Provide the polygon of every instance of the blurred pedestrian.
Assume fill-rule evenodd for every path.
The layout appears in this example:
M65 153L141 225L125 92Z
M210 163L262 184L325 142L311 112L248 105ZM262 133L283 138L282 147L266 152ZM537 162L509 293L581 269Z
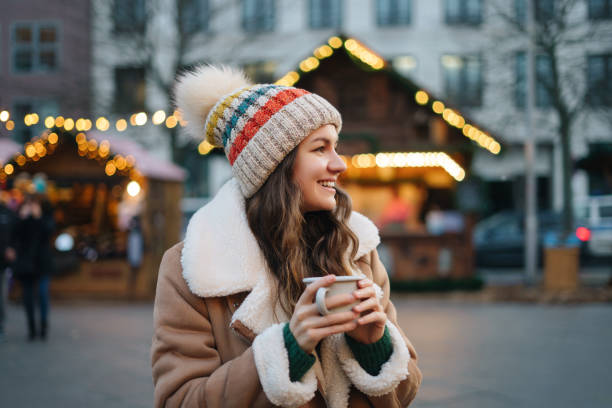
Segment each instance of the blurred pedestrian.
M23 301L27 320L28 340L34 340L38 335L43 341L47 338L49 323L49 282L53 267L53 263L50 239L54 229L54 222L51 208L44 198L46 190L46 180L42 175L38 175L33 178L31 183L24 186L24 201L18 209L16 221L11 240L15 254L13 268L15 276L21 283L23 294ZM40 316L40 324L37 328L35 316L35 307L38 303Z
M140 218L136 216L131 219L129 225L129 230L127 240L127 246L126 250L127 254L127 258L130 268L130 273L128 283L128 289L130 298L134 298L136 294L136 286L138 273L142 264L144 248L143 236L141 227Z
M235 176L223 186L216 196L190 219L184 242L166 251L160 267L154 310L155 333L151 347L156 407L199 406L282 407L295 406L344 408L349 406L404 407L414 398L421 380L414 349L398 326L395 309L389 299L389 279L376 251L379 238L376 226L362 215L352 212L350 197L335 184L346 166L335 150L342 121L339 112L324 98L301 89L270 84L250 85L240 71L206 66L184 75L176 88L177 103L193 136L224 148ZM360 276L354 292L328 297L325 307L317 308L313 301L318 288L331 286L339 274ZM327 308L354 304L348 311L328 314ZM307 287L302 279L307 277L321 277Z
M4 286L5 280L5 274L10 264L15 258L14 251L10 245L11 235L15 221L15 214L11 211L7 205L10 198L9 194L5 191L0 191L0 341L4 340L5 309L4 296L5 290Z

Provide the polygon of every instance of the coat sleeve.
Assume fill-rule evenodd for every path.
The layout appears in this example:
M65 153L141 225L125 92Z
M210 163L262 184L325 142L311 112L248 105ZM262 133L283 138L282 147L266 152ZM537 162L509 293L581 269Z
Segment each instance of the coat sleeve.
M365 371L353 357L345 341L340 342L338 353L341 358L343 369L355 387L365 394L373 406L379 408L397 408L407 406L415 397L422 380L422 375L417 365L417 355L413 346L397 323L397 312L390 299L390 287L387 273L378 256L377 251L373 250L366 259L371 268L372 274L371 278L382 290L379 295L383 307L387 316L387 323L393 346L393 352L388 361L382 366L379 374L372 376Z
M282 358L265 359L263 355L286 356L281 330L274 325L256 337L254 344L237 357L222 364L216 348L216 342L205 301L191 292L182 276L180 258L182 246L175 246L165 253L160 267L154 309L154 333L151 352L155 407L271 407L272 403L283 406L299 406L313 397L316 389L316 380L313 369L299 382L290 382L288 364L285 372L279 373L276 366L282 363ZM267 390L271 381L280 394L271 393ZM287 387L277 383L284 380L286 375ZM279 362L270 367L265 361Z

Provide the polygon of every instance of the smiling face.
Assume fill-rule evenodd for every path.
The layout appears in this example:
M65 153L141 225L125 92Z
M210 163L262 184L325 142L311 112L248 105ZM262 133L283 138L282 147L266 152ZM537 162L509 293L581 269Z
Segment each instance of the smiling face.
M335 150L337 145L338 137L335 127L331 125L325 125L312 133L296 147L297 152L293 168L293 179L300 189L303 197L302 212L332 210L336 207L335 191L335 184L339 175L346 170L346 166Z

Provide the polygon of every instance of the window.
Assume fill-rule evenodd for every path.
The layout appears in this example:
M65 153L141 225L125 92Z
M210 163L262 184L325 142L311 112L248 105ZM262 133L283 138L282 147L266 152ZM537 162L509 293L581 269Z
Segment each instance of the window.
M114 110L118 113L131 113L144 110L145 100L145 69L142 67L121 67L115 68L114 77L115 86L114 101Z
M550 80L552 76L552 65L550 57L543 55L536 55L536 62L535 95L535 106L541 108L546 108L551 106L552 102L550 92ZM516 53L515 68L515 105L519 108L525 108L527 103L527 54L523 51Z
M309 5L310 27L314 29L323 28L339 28L341 24L341 0L310 0Z
M595 20L612 19L612 0L588 0L588 14L590 19Z
M118 33L144 33L146 25L146 13L145 0L115 0L113 4L113 12L114 30Z
M445 0L445 20L447 24L456 25L474 25L482 23L482 0Z
M180 29L183 34L192 34L201 31L205 31L208 29L209 15L209 0L179 0L178 5L179 9L178 10L179 15Z
M243 17L242 21L243 29L249 32L270 31L274 31L275 7L275 0L243 0Z
M57 25L52 23L18 23L13 26L12 41L12 63L13 71L17 73L35 73L56 71L59 67L59 34Z
M22 100L14 103L12 109L15 119L15 127L11 135L12 139L21 144L28 142L33 137L40 134L44 129L44 119L48 116L57 116L59 113L58 104L52 100ZM26 126L23 120L24 116L31 113L37 113L39 116L39 120L36 125Z
M376 4L377 10L377 24L380 26L391 26L408 25L411 21L411 0L377 0Z
M612 106L612 54L607 54L605 55L592 55L587 57L587 74L588 96L588 102L590 106Z
M391 60L392 67L399 73L404 76L411 76L415 72L417 65L417 61L413 56L409 55L405 55L401 56L397 56Z
M454 103L465 106L480 106L482 102L482 61L480 57L472 55L470 56L444 55L442 58L442 64L445 88L446 94Z
M244 64L244 71L250 79L257 83L272 83L276 80L275 75L277 67L277 63L274 61L260 61Z
M548 21L554 17L554 4L555 0L533 0L535 16L535 20L540 23ZM526 24L527 20L527 0L515 0L514 4L515 6L515 13L517 21L521 24Z

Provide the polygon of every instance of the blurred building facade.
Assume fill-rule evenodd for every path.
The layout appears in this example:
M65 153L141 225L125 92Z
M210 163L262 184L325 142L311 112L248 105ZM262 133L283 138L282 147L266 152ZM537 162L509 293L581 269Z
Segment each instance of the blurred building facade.
M0 137L8 137L21 144L38 135L44 128L43 121L46 116L62 115L76 117L89 115L89 109L91 53L90 40L90 6L88 1L72 2L64 0L21 0L2 2L0 17L0 99L0 109L11 113L11 117L4 121L0 127ZM25 115L36 111L38 116L27 126L24 120Z
M394 69L412 79L426 90L446 98L453 106L468 114L494 134L503 138L502 155L492 156L485 151L477 153L470 173L481 177L488 187L494 210L521 207L524 174L523 143L527 138L524 113L526 86L526 42L504 25L506 17L525 21L525 0L243 0L239 1L201 0L113 1L94 2L92 17L94 55L92 70L93 110L101 115L113 110L118 114L142 110L171 109L169 93L175 73L194 64L206 62L240 65L257 81L274 81L293 69L317 47L336 33L356 37L391 63ZM612 63L612 21L610 0L578 0L571 17L576 27L598 27L597 36L579 35L575 44L559 51L563 56L576 55L564 69L580 73L575 86L582 89L596 84L610 90ZM560 146L551 100L542 84L536 83L536 137L538 151L536 170L540 183L539 192L541 206L560 209L562 197ZM612 109L609 96L589 103L572 128L572 158L576 160L588 155L594 146L612 144L610 113ZM212 193L228 173L223 166L223 158L212 158L204 168L195 157L183 156L183 163L192 168L192 179L199 170L210 175L206 180L191 180L192 184L204 184L205 188L192 187L192 195ZM157 127L143 127L132 131L134 135L169 157L167 138L172 137L183 143L180 132ZM579 195L599 193L596 183L584 171L574 174L574 192ZM537 70L542 75L550 75L551 64L537 57ZM557 1L541 1L540 7L554 11Z

